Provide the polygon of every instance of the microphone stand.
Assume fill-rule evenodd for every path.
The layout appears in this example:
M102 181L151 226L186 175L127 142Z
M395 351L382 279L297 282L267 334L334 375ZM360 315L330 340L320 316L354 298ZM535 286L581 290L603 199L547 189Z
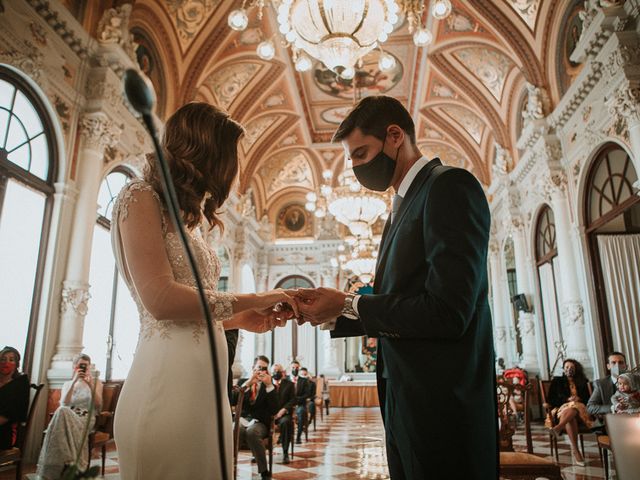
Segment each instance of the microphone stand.
M227 462L225 445L226 441L223 428L222 395L221 381L214 341L213 320L204 289L203 283L179 212L179 204L167 162L159 142L151 113L155 102L155 98L151 89L137 71L133 69L126 69L124 76L124 87L126 96L133 108L142 115L142 119L151 136L156 155L157 162L162 176L163 194L169 215L183 245L196 285L201 306L205 319L214 379L214 391L216 402L216 413L218 420L218 443L222 474L221 480L228 480Z

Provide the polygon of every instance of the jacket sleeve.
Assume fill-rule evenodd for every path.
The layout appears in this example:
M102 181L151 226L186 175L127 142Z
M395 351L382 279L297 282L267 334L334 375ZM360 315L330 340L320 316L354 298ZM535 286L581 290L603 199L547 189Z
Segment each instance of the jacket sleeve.
M285 408L288 412L291 412L293 408L296 404L295 387L292 383L291 386L288 390L288 393L281 408Z
M429 272L426 278L423 291L418 295L399 292L387 294L376 294L364 295L359 299L358 308L364 329L369 336L379 337L381 332L389 333L396 338L456 339L464 335L473 317L479 303L487 303L487 298L480 298L480 293L486 283L487 252L490 224L490 216L486 197L479 183L471 173L461 169L453 169L442 172L432 185L423 214L424 263Z
M565 394L564 381L564 377L553 377L552 381L549 388L548 402L553 408L557 408L567 402L568 395Z
M330 331L331 338L340 338L360 336L366 335L365 331L361 322L356 320L346 318L346 317L341 316L337 318L336 325L334 329Z
M601 387L599 381L594 381L593 384L594 390L587 403L587 409L589 413L594 416L598 415L602 415L610 413L611 406L605 401Z
M279 409L278 402L278 395L275 388L266 394L267 405L268 409L269 416L273 416L277 413Z

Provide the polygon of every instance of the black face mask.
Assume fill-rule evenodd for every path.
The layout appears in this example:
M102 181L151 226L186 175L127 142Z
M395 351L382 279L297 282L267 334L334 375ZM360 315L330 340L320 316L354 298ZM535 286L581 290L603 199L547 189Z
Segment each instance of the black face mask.
M292 376L298 376L298 371L300 371L296 368L293 368L291 371Z
M353 167L354 174L360 183L365 187L371 190L378 191L385 191L390 187L396 166L399 153L399 147L395 160L388 156L384 151L384 144L386 141L386 136L381 151L371 160L365 164Z
M277 371L273 373L272 378L277 381L281 379L282 377L282 373L281 371Z

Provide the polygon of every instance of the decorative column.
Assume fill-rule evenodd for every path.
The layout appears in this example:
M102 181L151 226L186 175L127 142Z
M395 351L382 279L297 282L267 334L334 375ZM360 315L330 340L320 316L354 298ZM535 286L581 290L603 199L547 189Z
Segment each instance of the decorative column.
M519 293L523 293L526 297L529 305L532 306L533 288L531 285L526 252L527 252L524 230L524 225L522 221L519 217L514 217L512 221L513 225L512 234L516 267L516 276ZM522 342L522 368L529 370L533 370L538 369L537 348L535 325L535 315L531 312L518 311L518 327Z
M47 377L54 387L69 378L71 373L71 362L74 356L82 351L82 342L84 322L90 297L88 280L89 276L91 248L97 212L97 200L101 179L105 148L118 142L122 129L114 124L105 114L99 112L84 115L79 122L80 142L77 159L78 171L77 184L80 188L74 218L65 278L62 290L60 326L56 351Z
M508 360L507 338L506 313L504 309L504 298L505 294L501 277L501 263L500 259L501 253L497 240L492 240L489 246L490 256L491 279L493 302L493 318L495 337L495 343L496 357Z
M586 365L590 364L586 342L584 312L583 304L579 292L577 274L577 266L574 255L574 249L571 239L571 230L572 226L570 221L569 202L567 196L567 178L565 172L557 171L548 175L546 179L547 196L550 200L554 216L557 246L558 250L559 272L561 281L560 306L564 337L567 344L567 352L568 356L577 360Z
M243 330L239 330L238 335L238 339L235 354L231 368L234 379L240 378L244 375L244 370L241 362L242 360L242 350L244 339L245 334Z
M337 342L342 341L342 339L337 339L335 340L331 339L329 331L325 330L319 330L319 334L322 338L323 350L324 355L323 360L323 365L320 373L323 373L327 376L334 376L339 377L342 371L338 364L338 348Z

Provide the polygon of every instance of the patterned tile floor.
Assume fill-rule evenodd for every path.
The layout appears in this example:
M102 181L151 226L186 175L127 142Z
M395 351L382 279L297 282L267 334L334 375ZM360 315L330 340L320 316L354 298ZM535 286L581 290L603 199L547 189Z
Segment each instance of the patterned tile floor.
M389 479L384 448L382 423L377 408L346 408L332 410L330 416L324 416L323 422L318 418L316 430L310 429L308 442L303 441L302 445L296 445L295 454L290 464L282 466L282 451L279 446L275 446L273 472L273 480L298 480L323 479L354 480L358 479L379 480ZM585 436L585 444L587 467L573 465L566 435L560 442L560 463L564 480L604 480L604 471L600 462L595 436ZM260 478L255 465L251 463L251 455L249 451L240 451L237 480L252 480ZM535 424L533 428L534 452L549 459L549 444L548 435L544 426ZM108 454L105 480L119 480L117 458L117 451L111 450ZM527 445L521 428L514 437L514 446L516 450L525 450ZM7 480L15 478L14 472L0 472L0 480ZM32 473L35 469L33 465L27 465L25 473ZM99 464L100 460L96 456L91 463Z

